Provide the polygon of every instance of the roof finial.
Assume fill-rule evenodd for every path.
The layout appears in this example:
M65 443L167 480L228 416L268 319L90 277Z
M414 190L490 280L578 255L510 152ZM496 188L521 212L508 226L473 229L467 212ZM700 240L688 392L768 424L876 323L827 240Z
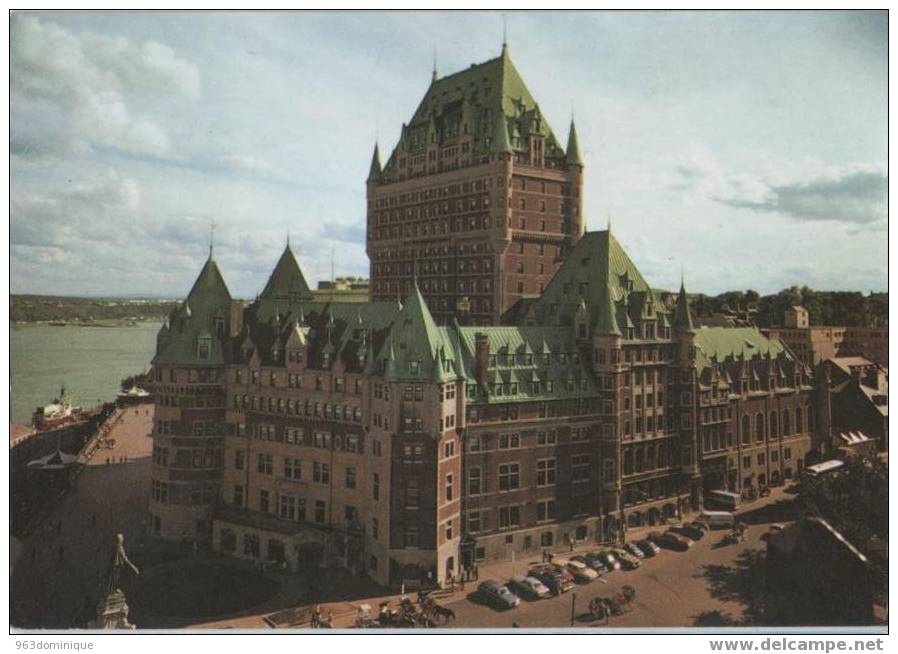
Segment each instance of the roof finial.
M289 248L290 248L290 233L289 228L286 233L286 247Z
M607 230L610 235L611 232L612 224L612 220L610 208L609 208L607 212Z
M436 81L437 77L437 47L438 46L434 45L433 50L433 60L432 77L432 81Z
M209 259L212 259L213 255L214 243L214 236L215 224L214 219L211 223L210 230L209 254Z
M502 50L502 54L505 55L507 51L507 16L504 12L502 15L503 21L503 33Z

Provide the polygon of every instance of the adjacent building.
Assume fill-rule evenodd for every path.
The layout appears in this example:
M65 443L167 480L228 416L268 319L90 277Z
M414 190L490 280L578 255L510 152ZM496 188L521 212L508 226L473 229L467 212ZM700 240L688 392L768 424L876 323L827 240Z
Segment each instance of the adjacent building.
M833 449L846 448L850 450L867 450L867 446L863 444L865 438L875 441L877 450L888 451L888 371L864 357L835 357L824 361L824 376L828 383L831 420L831 437Z

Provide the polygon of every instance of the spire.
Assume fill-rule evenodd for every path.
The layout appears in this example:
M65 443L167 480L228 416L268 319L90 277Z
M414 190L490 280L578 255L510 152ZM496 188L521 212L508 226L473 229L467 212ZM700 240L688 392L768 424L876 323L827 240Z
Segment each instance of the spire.
M694 333L694 329L687 298L684 281L681 278L681 286L673 319L673 327L676 333Z
M497 115L491 142L490 147L491 151L495 152L511 154L512 150L507 127L507 122L505 116L501 113Z
M210 227L209 255L210 261L213 257L214 241L214 236L215 224L212 220Z
M503 13L503 35L501 55L504 57L507 56L507 16Z
M288 301L311 300L312 295L297 261L288 242L283 252L269 278L260 296L265 299Z
M434 45L433 52L433 57L432 78L432 82L435 82L437 79L437 50L436 45Z
M376 142L373 154L369 174L366 183L378 182L380 181L382 170L380 159L378 144Z
M568 166L575 165L581 168L583 167L583 162L580 154L576 130L574 121L572 117L570 127L566 155L566 163Z

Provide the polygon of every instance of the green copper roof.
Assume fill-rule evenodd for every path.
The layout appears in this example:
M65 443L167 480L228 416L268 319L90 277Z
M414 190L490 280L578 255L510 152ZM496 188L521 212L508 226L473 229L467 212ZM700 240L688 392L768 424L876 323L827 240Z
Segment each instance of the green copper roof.
M605 304L598 312L594 327L594 330L597 335L608 336L621 336L621 332L616 319L616 309L613 298L613 293L612 289L606 287L604 295Z
M689 307L687 295L685 290L684 283L681 282L681 288L677 300L676 309L673 317L672 326L676 332L685 333L690 333L694 331L694 327Z
M497 115L495 122L495 126L490 143L490 151L512 154L512 148L508 133L506 118L502 115Z
M569 165L577 165L583 168L583 162L580 154L576 130L573 119L570 125L566 157L566 163Z
M491 361L484 384L478 387L475 395L468 394L468 402L474 404L498 404L514 402L559 400L595 396L596 389L591 375L577 348L570 329L563 327L542 327L538 326L502 327L485 326L473 327L455 326L445 328L456 335L468 384L475 384L475 343L477 333L486 335L489 341Z
M292 250L288 244L285 249L271 274L265 287L260 297L269 300L295 301L302 300L313 300L313 296L310 290Z
M421 381L426 380L440 382L456 379L455 355L451 340L445 339L445 331L437 326L416 283L394 320L378 358L384 362L384 376L393 381Z
M593 326L601 325L603 329L608 329L611 321L607 314L612 302L619 312L623 309L616 319L619 328L631 323L626 312L627 301L632 294L648 293L649 286L621 246L609 230L585 233L580 239L550 283L541 297L535 301L530 314L536 324L572 325L582 297L590 314Z
M380 180L382 169L380 159L378 143L375 145L368 177L366 181L367 183L378 181Z
M220 321L227 325L230 315L231 296L217 265L210 254L183 304L171 314L169 327L163 326L157 339L157 349L153 365L218 365L224 362L222 342L215 324ZM200 359L200 340L209 346L208 355Z
M753 327L739 328L715 327L703 327L695 330L694 346L696 351L695 365L700 371L711 364L712 359L719 362L731 357L737 358L741 356L747 359L759 356L764 357L776 357L784 352L788 354L784 345L778 340L767 339L758 329Z
M400 152L412 155L425 152L433 140L450 139L467 134L473 137L473 151L478 154L493 151L496 146L505 151L507 138L508 150L526 151L529 147L529 135L537 133L545 138L544 154L548 157L564 158L565 153L509 56L505 47L500 56L447 76L433 79L428 89L408 124L403 126L400 141L382 170L389 173L397 165L397 157ZM505 139L499 132L499 117L507 119Z

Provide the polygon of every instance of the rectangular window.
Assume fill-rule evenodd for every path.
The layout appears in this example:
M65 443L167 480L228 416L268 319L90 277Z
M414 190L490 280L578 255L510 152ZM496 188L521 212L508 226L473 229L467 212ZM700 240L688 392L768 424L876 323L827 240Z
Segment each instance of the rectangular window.
M520 507L516 506L499 507L499 529L518 527L520 524Z
M543 486L550 485L556 483L556 459L551 459L537 460L537 486Z
M372 495L374 500L379 500L380 480L379 473L373 473L373 478Z
M446 475L445 496L447 502L452 501L453 499L453 475L450 473Z
M468 485L469 489L468 491L470 495L479 495L482 491L482 477L481 470L478 466L474 468L470 468L468 472Z
M571 478L573 482L580 482L590 480L590 454L580 454L571 457Z
M420 493L419 482L417 479L410 479L406 481L405 496L405 509L417 509L419 506Z
M555 500L545 500L537 503L537 521L544 521L551 520L556 517L555 504Z
M320 524L324 523L326 519L326 512L325 510L326 506L324 500L316 500L315 505L315 521Z
M330 469L329 464L324 463L314 462L313 465L313 479L314 483L329 484L329 477Z
M241 450L237 450L235 453L235 469L239 470L243 470L245 466L245 452Z
M345 473L345 487L349 489L356 489L356 468L352 466L347 466Z
M296 498L291 496L280 495L278 499L278 515L281 519L292 520L296 520Z
M483 518L483 512L479 511L471 511L468 515L468 531L471 533L479 533L483 528L484 521Z
M262 474L267 474L269 475L273 473L273 458L271 454L263 454L259 453L257 461L257 471Z
M259 505L260 511L265 513L269 512L270 494L268 490L260 490L260 501Z
M501 464L499 467L499 490L502 491L514 490L520 488L520 467L518 463L511 463L509 464Z
M234 486L233 499L233 503L237 506L243 506L243 486L238 484Z
M415 526L406 526L404 532L404 548L418 548L418 528Z
M293 479L297 480L301 479L301 462L299 459L289 458L284 458L284 477L288 479Z

